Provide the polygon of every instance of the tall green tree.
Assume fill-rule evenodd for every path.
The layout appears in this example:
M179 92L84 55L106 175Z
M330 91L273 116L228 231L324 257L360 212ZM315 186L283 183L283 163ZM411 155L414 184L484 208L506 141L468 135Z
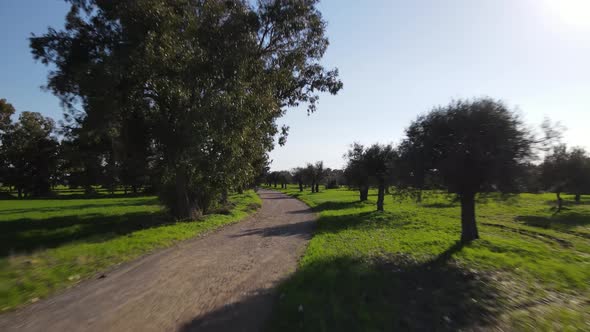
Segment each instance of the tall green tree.
M519 117L500 101L486 98L471 100L461 100L453 102L446 106L434 108L430 113L415 120L406 131L407 136L402 144L409 148L402 150L401 160L405 160L414 174L421 177L432 176L451 193L456 194L461 202L461 241L466 242L479 238L476 221L475 206L475 197L477 193L494 191L507 192L514 192L518 190L516 184L523 166L533 155L532 149L535 139L525 127ZM413 151L413 155L404 155L403 151ZM419 162L415 162L414 155L420 155Z
M17 123L9 127L2 135L2 154L7 165L5 183L17 189L18 197L39 196L47 194L51 191L51 181L56 169L57 161L58 142L54 135L55 124L53 120L35 112L22 112Z
M0 99L0 183L6 185L8 181L8 169L9 165L8 160L4 146L4 138L7 131L9 131L12 125L12 121L11 117L15 114L15 109L12 104L8 103L7 99Z
M148 124L146 128L155 157L154 166L160 176L159 187L160 198L177 218L197 218L221 193L250 184L256 175L255 160L272 149L274 136L279 132L276 121L287 109L306 102L309 112L315 111L319 92L337 93L342 87L337 70L326 70L320 62L328 46L323 18L317 7L318 1L262 0L257 1L149 0L121 1L69 0L71 6L64 31L50 30L45 35L31 38L31 46L34 57L57 68L49 75L48 86L72 110L81 104L85 118L97 113L117 130L115 136L121 135L130 114L137 112ZM282 128L281 144L288 128Z

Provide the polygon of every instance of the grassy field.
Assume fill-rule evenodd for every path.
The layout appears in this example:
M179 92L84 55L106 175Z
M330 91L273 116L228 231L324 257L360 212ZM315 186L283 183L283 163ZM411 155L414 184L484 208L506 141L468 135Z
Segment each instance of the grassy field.
M590 201L587 197L580 205L569 204L560 214L553 214L554 196L547 194L524 194L506 201L489 200L477 203L477 212L481 239L467 246L457 243L460 235L460 208L442 195L427 197L420 205L410 201L399 202L388 196L384 213L375 212L375 195L371 196L369 202L359 203L357 192L342 189L324 190L319 193L300 192L294 187L283 191L299 198L319 212L318 227L294 277L283 284L270 328L274 331L381 331L404 330L445 331L491 329L530 331L590 331Z
M155 197L127 197L119 194L112 198L70 199L81 193L60 193L57 199L35 200L0 200L0 311L8 310L25 303L30 303L77 282L109 267L138 257L155 249L169 246L178 241L190 238L229 223L240 220L260 206L260 199L252 190L240 195L233 195L230 199L235 204L234 208L221 214L210 214L196 222L174 222L165 213Z

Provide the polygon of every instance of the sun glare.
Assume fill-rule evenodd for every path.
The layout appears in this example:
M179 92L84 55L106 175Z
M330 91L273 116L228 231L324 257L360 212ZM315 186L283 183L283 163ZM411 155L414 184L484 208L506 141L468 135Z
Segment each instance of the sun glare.
M544 0L548 5L550 10L564 22L567 24L579 27L586 27L590 28L590 0Z

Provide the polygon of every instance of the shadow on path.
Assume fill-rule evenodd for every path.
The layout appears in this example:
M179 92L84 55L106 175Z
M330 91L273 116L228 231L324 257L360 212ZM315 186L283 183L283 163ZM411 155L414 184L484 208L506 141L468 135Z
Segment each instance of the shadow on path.
M260 326L264 325L266 319L271 312L275 299L273 292L268 290L259 290L253 295L247 297L238 302L232 303L210 313L198 317L182 325L178 330L180 332L207 332L236 331L260 331Z
M248 236L261 236L265 237L284 236L299 236L307 239L311 239L311 232L315 225L315 221L312 219L304 221L290 224L280 225L268 227L256 228L245 231L235 235L229 236L233 238Z

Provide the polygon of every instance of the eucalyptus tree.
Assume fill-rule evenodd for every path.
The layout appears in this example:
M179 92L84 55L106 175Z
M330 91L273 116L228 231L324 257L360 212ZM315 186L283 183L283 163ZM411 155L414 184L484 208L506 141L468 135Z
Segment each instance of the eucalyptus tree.
M0 183L6 186L8 179L8 162L5 148L3 150L5 133L10 129L12 125L12 121L11 117L15 114L15 108L5 99L0 99Z
M12 123L11 117L15 114L15 110L14 106L5 99L0 99L0 135L6 131L10 126Z
M58 142L54 135L55 125L53 120L43 116L39 113L25 111L20 114L18 121L9 127L2 135L2 156L7 165L6 174L4 181L17 190L19 199L23 196L40 196L49 193L51 186L51 180L54 175L57 163Z
M475 210L475 197L477 193L494 191L513 192L517 190L516 181L521 172L523 165L533 156L534 137L525 127L521 119L502 102L487 98L455 101L446 106L436 107L428 114L420 117L410 125L406 132L406 137L402 144L408 148L402 150L401 159L405 161L414 175L423 178L414 180L419 182L428 176L433 177L451 193L456 194L461 202L461 223L462 227L461 240L467 242L478 238ZM403 154L407 150L412 151L413 155ZM414 155L421 156L417 160Z
M272 149L274 135L281 133L279 142L283 144L288 128L278 128L276 121L290 107L305 103L309 112L314 112L321 92L337 93L342 87L337 70L326 70L320 62L329 44L324 30L326 25L317 6L318 1L262 0L257 1L151 0L122 1L68 0L71 5L65 28L60 31L51 29L44 35L31 37L31 47L35 58L56 67L48 77L48 86L72 112L76 111L86 118L97 112L114 129L112 135L119 138L131 113L144 119L159 179L160 198L177 218L197 218L216 197L229 189L240 188L252 182L257 173L256 160Z

